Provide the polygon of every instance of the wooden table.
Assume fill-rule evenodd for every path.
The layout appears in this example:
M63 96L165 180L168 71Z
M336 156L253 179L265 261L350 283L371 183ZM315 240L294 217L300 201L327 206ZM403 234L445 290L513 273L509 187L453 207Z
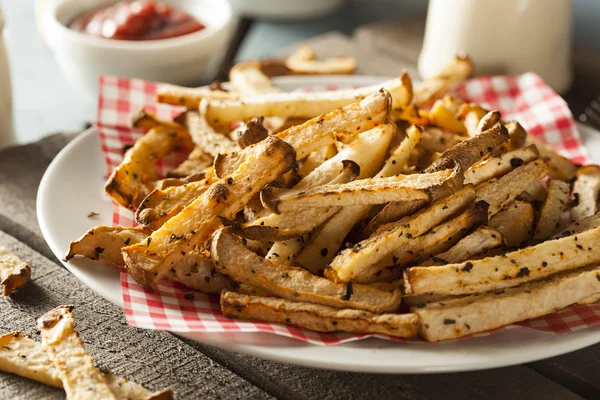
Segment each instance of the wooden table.
M33 280L25 289L8 298L0 299L0 331L21 329L37 338L34 320L50 308L65 303L75 304L75 314L82 338L100 367L134 380L150 388L173 387L179 399L235 399L239 398L322 399L458 399L475 398L498 399L559 399L600 398L600 345L550 359L529 364L485 371L431 375L394 375L334 372L282 364L233 353L182 339L166 332L137 329L127 325L120 310L92 292L62 267L43 240L35 215L35 196L40 178L48 164L56 154L73 136L60 133L36 143L0 152L0 244L11 248L33 266ZM410 22L392 23L358 29L352 38L333 33L314 40L312 44L320 55L348 54L358 57L360 72L376 75L392 75L404 68L414 72L423 26L422 19ZM0 399L63 398L62 392L12 375L0 373ZM590 58L576 67L577 77L573 91L567 97L574 110L586 102L588 93L595 93L592 79L595 66Z

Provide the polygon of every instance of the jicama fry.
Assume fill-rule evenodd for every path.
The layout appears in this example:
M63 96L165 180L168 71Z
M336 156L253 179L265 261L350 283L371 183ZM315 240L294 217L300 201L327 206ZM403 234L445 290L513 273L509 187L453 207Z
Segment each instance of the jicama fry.
M512 288L475 296L471 296L435 303L428 304L421 308L413 308L413 312L419 315L421 322L420 335L429 341L436 341L452 339L493 329L505 325L545 315L599 294L600 290L600 267L595 266L581 269L569 273L555 275L545 280L533 282Z
M37 322L38 328L41 332L42 341L49 357L58 372L68 399L103 400L116 399L109 386L105 375L94 367L92 358L85 349L82 342L74 328L74 320L71 314L72 306L59 306L40 317Z
M600 228L596 228L568 237L546 241L535 246L529 247L499 256L436 267L412 267L405 273L405 289L408 294L423 294L428 293L451 294L469 294L502 289L549 276L556 273L563 272L600 262L600 252L595 248L600 238Z
M409 104L412 98L412 85L408 75L404 74L399 77L382 83L357 89L317 92L289 92L271 93L250 97L245 97L241 100L214 100L209 103L206 112L206 119L215 126L224 126L235 121L245 121L257 116L273 117L282 116L290 118L314 118L320 115L329 113L338 108L353 104L364 99L380 90L385 90L391 95L394 107L403 107Z
M588 165L581 168L577 171L575 183L573 185L573 196L576 200L576 204L571 210L571 216L574 221L578 221L594 214L598 211L598 196L600 192L600 166L594 165Z
M409 159L411 152L419 142L421 137L422 129L414 125L412 125L407 131L407 136L393 153L385 162L384 166L381 171L376 175L379 177L386 177L401 174Z
M162 84L157 88L156 98L159 103L163 103L186 107L190 109L197 109L202 99L233 99L238 97L238 96L230 92L218 90L211 90L208 86L197 88L190 88L173 85Z
M463 262L486 254L490 250L498 247L503 244L503 237L502 233L494 229L485 226L484 225L462 239L448 251L439 254L421 263L420 266L432 266Z
M8 296L14 291L24 286L29 281L31 274L31 267L26 263L22 261L7 248L0 246L0 285L2 285L3 292L3 296Z
M153 168L157 161L180 148L193 148L189 135L162 127L152 129L141 138L136 141L133 147L129 149L120 165L112 172L105 186L105 192L119 204L127 208L134 209L150 191L147 184L157 179Z
M453 170L444 170L428 174L406 175L382 178L368 178L344 184L328 184L305 190L297 189L286 190L280 189L262 190L261 195L261 200L264 206L275 212L284 212L302 208L357 205L364 204L381 204L394 201L430 200L427 190L434 186L440 186L457 172Z
M184 177L205 172L207 168L211 167L214 158L199 147L195 147L188 156L189 157L174 169L168 172L167 177Z
M535 182L543 178L548 172L549 168L542 160L538 159L527 164L517 168L495 181L491 181L476 186L477 198L485 201L490 204L489 212L491 217L501 211L506 205L512 201L530 185Z
M562 214L566 207L570 190L569 184L565 182L557 180L550 180L547 185L547 196L542 206L534 235L534 239L539 240L544 240L550 237L553 233Z
M530 203L522 201L515 201L508 203L505 208L497 213L489 219L488 225L493 228L501 232L504 238L505 244L510 247L516 247L527 242L532 236L534 232L535 214L533 207Z
M513 169L537 159L540 156L534 146L516 149L499 155L489 155L469 168L465 173L465 183L470 183L478 185L491 179L507 173Z
M218 180L210 177L196 182L191 182L181 186L177 186L169 187L163 190L156 189L147 196L141 203L135 215L135 219L139 226L155 230L159 229L164 223L179 213L209 188L209 187Z
M320 332L331 332L338 331L386 334L391 336L407 338L414 336L418 330L419 322L415 314L375 314L364 311L349 309L338 309L327 306L268 297L249 296L232 292L224 292L221 296L221 307L224 315L233 318L242 318L263 320L273 322L292 324Z

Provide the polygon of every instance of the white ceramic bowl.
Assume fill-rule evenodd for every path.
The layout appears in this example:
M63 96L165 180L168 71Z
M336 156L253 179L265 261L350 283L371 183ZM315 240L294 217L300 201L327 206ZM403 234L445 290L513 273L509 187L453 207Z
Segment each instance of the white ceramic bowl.
M258 18L263 18L281 20L298 20L314 18L329 14L338 9L343 5L346 0L275 0L229 0L234 11L242 15Z
M210 78L224 55L227 43L233 31L232 14L229 4L224 0L160 0L163 2L181 9L196 17L207 26L203 30L182 36L168 39L148 41L124 41L99 38L69 29L67 25L82 13L117 2L114 0L50 0L43 9L42 29L45 40L53 52L58 63L67 77L91 96L96 96L99 75L109 75L186 85L193 85Z

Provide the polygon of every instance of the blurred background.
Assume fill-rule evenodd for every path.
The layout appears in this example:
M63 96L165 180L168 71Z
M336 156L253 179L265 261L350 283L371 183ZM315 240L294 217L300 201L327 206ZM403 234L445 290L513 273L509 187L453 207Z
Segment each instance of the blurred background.
M68 81L55 59L50 48L44 44L36 23L36 3L38 14L46 1L22 0L16 1L0 0L0 7L4 15L5 25L4 33L12 79L15 140L20 143L36 140L52 132L68 129L80 129L95 116L96 100ZM233 61L271 56L280 49L327 32L335 31L351 36L357 27L392 20L399 24L420 18L425 19L429 2L424 0L332 0L322 1L230 0L235 16L231 36L239 41L233 54L226 55ZM587 54L600 53L600 0L572 0L572 26L566 25L566 29L572 28L572 44ZM569 0L544 0L549 7L555 3ZM286 7L287 3L297 3L295 9ZM446 3L456 4L472 0L459 0ZM450 24L448 28L451 32L457 27ZM311 11L312 3L318 4ZM551 17L540 15L541 19ZM7 91L6 84L1 90ZM398 45L403 45L400 37Z

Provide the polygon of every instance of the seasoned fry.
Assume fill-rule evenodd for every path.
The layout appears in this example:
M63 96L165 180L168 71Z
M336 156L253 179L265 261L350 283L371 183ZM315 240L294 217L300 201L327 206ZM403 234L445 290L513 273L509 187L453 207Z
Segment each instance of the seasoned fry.
M258 64L251 61L249 62L238 64L231 69L229 73L230 82L240 94L245 97L269 93L277 93L281 91L274 85L269 77L262 72ZM254 116L258 116L261 114L257 114Z
M405 121L416 125L423 126L431 124L428 111L421 109L413 104L411 104L405 107L392 110L391 114L396 121Z
M519 148L526 146L527 142L527 133L523 127L516 121L512 121L505 124L506 127L509 133L510 139L508 143L510 149L514 149Z
M7 248L0 246L0 283L3 289L3 296L8 296L14 291L24 286L29 281L31 274L31 267L26 263L22 261Z
M598 196L600 192L600 166L594 165L588 165L580 168L577 172L577 177L573 186L573 196L578 204L571 209L571 216L574 221L578 221L594 214L598 211Z
M458 113L460 108L464 102L460 99L451 95L446 95L441 99L444 106L456 116L457 116Z
M129 245L142 242L148 237L148 232L142 228L136 227L127 228L125 227L98 226L89 230L81 237L75 241L71 242L67 253L64 260L68 261L76 255L80 255L93 260L98 260L119 265L124 265L124 261L121 253L121 249Z
M440 97L448 91L454 86L470 77L473 73L474 69L472 61L467 57L463 57L457 56L436 74L424 81L415 89L413 103L420 107L428 104Z
M244 226L231 226L233 232L238 235L247 239L262 241L280 241L298 237L308 233L340 211L340 207L334 207L300 209L293 212L278 214L272 213L264 217L259 218Z
M421 263L420 266L432 266L463 262L486 254L490 250L498 247L503 244L503 237L502 233L494 229L485 226L484 225L462 239L448 251L439 254Z
M331 267L337 274L339 281L348 282L352 280L353 276L359 275L362 271L376 264L397 249L407 246L411 240L425 233L446 219L468 207L475 200L475 192L472 186L467 186L449 198L441 200L433 204L428 208L412 216L407 217L400 221L384 226L382 230L350 249L343 250L331 263ZM394 263L382 266L392 265Z
M132 209L136 207L150 191L147 184L157 179L153 167L158 160L182 147L191 149L193 146L190 141L189 135L184 135L177 131L162 127L158 127L150 130L141 138L136 141L132 148L128 150L122 162L111 174L105 186L106 193L118 203L124 207Z
M405 273L405 289L408 294L423 294L428 293L451 294L469 294L502 289L518 285L522 283L546 277L555 273L567 271L600 262L600 253L596 248L600 235L600 228L595 228L570 237L546 241L535 246L529 247L499 256L436 267L412 267Z
M276 264L291 265L295 263L295 258L301 250L309 235L306 234L296 238L284 241L275 242L268 252L265 258Z
M262 71L260 62L258 63L250 61L235 65L230 71L229 76L230 82L235 89L243 96L253 96L268 93L279 93L281 90L273 84L270 78ZM264 125L271 133L281 128L286 123L286 117L271 117L264 120Z
M451 169L427 174L404 175L382 178L368 178L345 184L338 184L324 185L311 189L301 190L297 189L287 190L262 190L261 195L261 200L264 206L275 212L282 212L294 210L300 208L358 205L363 204L381 204L392 201L400 201L429 200L428 190L435 186L443 185L447 180L452 179L457 172Z
M430 341L447 340L493 329L505 325L537 317L551 313L600 293L600 267L595 266L574 271L569 273L556 275L544 280L526 284L517 287L475 296L471 296L429 304L422 308L412 308L421 319L420 335Z
M338 108L353 104L366 98L382 89L389 92L393 100L393 107L403 107L409 104L412 98L412 88L410 80L405 73L401 77L379 84L358 89L318 92L291 92L269 93L258 96L246 97L241 100L215 100L210 102L206 111L206 119L215 126L223 126L235 121L245 121L257 116L273 117L282 116L293 118L314 118L323 114L330 113Z
M268 135L268 130L263 126L264 118L259 116L258 118L254 118L243 124L235 130L233 132L234 137L231 138L236 141L237 145L242 149L259 142L265 139Z
M0 337L0 371L11 373L48 385L62 389L63 385L59 373L48 356L41 343L36 342L19 331L14 331ZM143 400L168 400L172 398L172 393L169 389L153 393L147 390L140 385L109 373L105 373L106 382L113 395L118 399Z
M512 201L530 185L535 182L543 178L548 172L549 168L542 160L538 159L527 164L517 168L495 181L483 183L476 187L477 198L485 201L490 204L489 213L490 217L496 214Z
M600 227L600 211L598 213L575 222L551 237L550 239L556 239L573 235L591 229L595 228Z
M557 180L550 180L547 185L547 196L543 204L537 224L536 230L534 235L534 239L539 240L544 240L548 238L552 235L563 212L565 210L569 195L570 189L569 184L565 182Z
M451 133L447 132L439 128L431 126L425 126L421 136L421 140L418 147L435 152L443 152L456 145L467 138Z
M201 100L205 98L210 99L234 99L238 97L235 93L218 90L211 90L208 86L197 88L190 88L173 85L163 84L158 87L156 95L156 98L159 103L163 103L186 107L190 109L197 109Z
M475 164L465 172L465 183L470 183L478 185L495 177L505 174L515 168L539 158L539 154L534 146L529 146L525 148L520 148L498 155L489 155Z
M131 117L131 126L137 128L148 130L159 127L176 131L183 136L188 135L186 127L174 121L162 120L155 115L149 112L144 109L142 109L137 112L133 113Z
M299 302L267 297L249 296L232 292L224 292L221 296L221 307L224 315L233 318L244 318L291 324L321 332L331 332L338 331L386 334L392 336L406 338L414 336L419 328L419 318L414 314L375 314L368 312L350 309L340 309L304 302Z
M36 342L18 330L0 336L0 370L6 372L11 373L55 387L62 388L63 386L58 370L55 368L41 344Z
M467 134L466 128L462 122L455 116L455 113L448 109L445 105L443 100L437 100L429 112L429 117L431 122L439 127L443 128L451 132L464 135Z
M170 271L170 272L165 278L172 281L178 282L192 289L201 291L207 293L219 294L223 290L232 289L234 286L233 282L226 276L216 271L216 267L210 258L203 254L197 251L191 251L184 256Z
M337 154L337 150L334 144L325 147L308 155L297 172L302 176L305 177L326 161L332 158Z
M407 136L401 143L391 156L386 160L383 169L376 175L379 177L386 177L401 174L409 159L412 151L419 142L421 137L422 129L414 125L412 125L407 131Z
M123 247L143 242L148 237L148 233L140 228L133 228L98 226L90 230L79 239L71 244L65 260L69 260L78 254L92 260L98 260L119 265L125 265L121 252ZM211 260L197 251L190 251L173 267L165 278L169 280L179 282L193 289L209 293L217 293L232 286L231 281L220 273L216 273Z
M493 228L501 232L504 238L505 244L510 247L517 247L526 242L532 237L535 221L535 211L530 203L522 201L512 201L502 210L489 219L488 225Z
M175 186L169 187L163 190L156 189L152 192L141 202L135 215L135 218L138 225L153 230L157 230L167 221L176 215L208 189L218 179L212 178L207 178L202 180L185 184L181 186Z
M195 147L189 155L187 159L174 169L168 172L167 176L177 178L190 176L191 175L203 173L206 169L212 165L213 161L213 157L206 153L199 147Z
M293 189L307 189L326 184L331 182L339 173L343 160L352 160L360 166L360 174L357 179L362 179L374 176L381 167L387 150L393 137L396 127L392 124L385 124L360 134L350 143L338 152L335 156L324 162L301 180ZM368 148L370 151L363 151Z
M250 148L254 152L249 155L248 160L227 177L213 184L181 212L164 224L145 241L122 249L127 270L143 285L154 286L157 280L166 275L172 266L176 264L188 252L204 243L221 224L218 215L230 219L244 207L247 202L267 184L292 168L295 163L295 154L290 145L273 136Z
M567 181L571 181L571 179L575 178L577 172L578 166L566 158L557 153L555 150L540 140L529 135L526 140L526 145L535 145L540 154L542 159L549 165L550 169L549 174L551 178Z
M202 114L195 111L187 111L184 116L183 120L191 137L195 144L203 149L203 151L214 157L220 154L238 151L239 149L236 143L226 136L215 131L207 122L205 118L204 119L205 102L201 102L200 107Z
M577 302L578 305L583 305L595 303L599 301L600 301L600 293L597 293L597 294L587 297Z
M155 189L162 190L166 189L170 187L175 187L182 186L189 183L201 181L201 180L205 179L206 175L203 171L202 173L196 174L191 175L179 178L171 177L166 178L156 182Z
M214 260L221 272L228 275L233 279L257 287L277 296L290 300L303 301L338 308L355 308L379 313L395 311L399 306L401 297L400 290L392 293L380 291L364 285L338 284L324 278L318 277L300 268L274 264L267 260L262 258L244 247L240 239L231 234L228 230L223 229L216 233L213 239L211 252Z
M273 213L255 220L243 227L245 231L253 230L257 232L264 228L270 228L277 229L282 235L292 237L298 236L309 232L339 211L340 207L332 206L334 207L314 208L308 208L296 210L293 212L277 214ZM245 237L247 234L235 233Z
M116 399L115 395L111 392L104 374L94 367L91 356L86 351L74 327L74 321L71 314L72 306L59 306L40 317L37 322L38 328L41 332L42 341L50 359L57 370L62 382L68 399Z
M487 209L488 205L480 200L457 217L449 221L435 227L428 233L406 241L404 246L396 248L393 253L380 260L377 264L372 265L354 276L353 280L360 283L370 283L382 280L383 276L380 272L384 272L386 267L395 266L394 270L398 271L402 268L413 264L417 264L428 258L449 250L453 246L468 233L478 226L487 222ZM393 279L397 279L396 275L392 274ZM385 280L390 280L388 276Z
M314 231L309 241L295 259L296 263L315 274L320 275L332 261L341 247L346 236L355 225L359 221L365 217L371 208L371 205L355 205L351 206L343 207L321 226Z
M489 111L476 104L472 103L466 103L461 105L456 115L459 121L462 121L468 135L472 137L480 133L478 129L479 123L481 120Z
M495 148L509 139L508 132L504 126L497 124L474 137L470 138L458 143L444 152L440 158L424 171L429 172L438 171L442 169L451 168L456 164L460 165L462 171L465 171L487 154L491 152Z

